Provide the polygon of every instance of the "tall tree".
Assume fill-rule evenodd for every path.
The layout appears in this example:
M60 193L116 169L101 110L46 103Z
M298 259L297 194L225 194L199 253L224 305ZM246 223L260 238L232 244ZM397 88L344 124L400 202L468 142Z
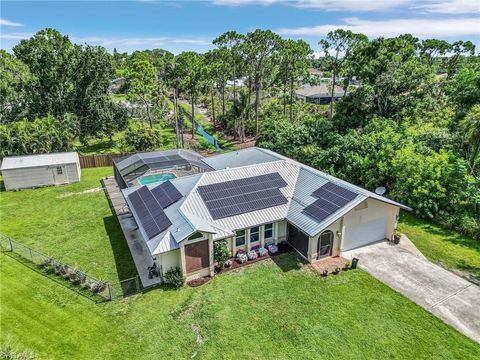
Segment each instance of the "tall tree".
M255 91L255 134L257 135L259 131L259 117L262 88L263 82L267 74L272 74L276 59L277 52L281 38L276 34L269 30L262 30L258 29L247 34L243 48L246 54L246 58L252 69L253 84Z
M153 116L151 112L151 108L154 96L156 71L155 67L147 60L141 58L137 58L127 64L125 71L127 81L129 88L129 98L134 101L141 101L145 108L150 127L153 128Z
M462 40L452 43L451 50L453 54L449 59L448 64L448 76L450 77L457 73L459 62L463 55L468 55L473 56L475 52L475 45L470 41L460 41Z
M477 104L469 111L465 118L461 123L461 127L468 144L467 147L467 153L466 157L468 161L470 171L469 171L472 175L476 175L478 171L477 166L480 161L480 104Z
M279 70L279 77L282 84L283 92L283 99L284 117L286 114L286 106L287 88L289 93L290 113L290 120L292 123L294 119L293 112L293 104L294 86L301 76L304 78L308 76L308 68L313 51L305 41L301 40L296 41L288 39L289 40L282 40L279 50L280 63Z
M192 51L184 52L178 55L177 60L180 72L182 76L182 82L181 84L185 90L189 93L191 102L191 110L192 132L192 138L194 138L195 128L195 101L197 94L199 90L199 84L202 79L203 69L204 64L202 55Z
M87 46L77 46L77 64L72 103L73 111L78 117L80 124L80 141L87 142L88 138L103 135L112 135L113 131L122 129L126 124L126 119L125 114L120 113L113 104L108 93L108 88L111 80L115 75L114 63L111 55L102 47L85 45Z
M28 98L27 94L28 88L33 80L28 67L15 57L4 50L0 50L0 123L17 119L20 117L25 115L25 110L28 106Z
M420 56L425 58L428 65L432 66L434 61L436 57L440 56L444 56L446 53L452 49L452 45L448 43L448 42L444 40L434 39L426 39L421 42L420 49Z
M15 56L29 67L31 73L35 76L35 80L29 90L30 106L30 117L43 116L47 114L62 115L66 110L71 108L72 93L74 88L74 79L77 60L76 58L77 52L67 36L64 36L54 29L47 28L38 32L32 37L28 39L20 41L13 49Z
M350 52L350 48L362 41L366 41L366 36L361 34L356 34L348 30L338 29L328 33L326 39L319 40L319 42L325 55L325 70L330 71L332 75L332 80L330 92L331 99L330 100L330 107L329 114L331 119L333 116L333 110L335 99L335 90L337 82L337 78L342 70L344 62L347 59L346 54Z

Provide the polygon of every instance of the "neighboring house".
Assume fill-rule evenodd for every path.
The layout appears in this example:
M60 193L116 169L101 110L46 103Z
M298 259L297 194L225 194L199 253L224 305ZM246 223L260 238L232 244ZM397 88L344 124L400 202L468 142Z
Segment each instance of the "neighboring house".
M108 90L112 93L117 93L121 90L126 87L127 83L125 78L121 77L122 78L118 78L111 81Z
M226 239L230 254L234 256L238 250L249 250L255 246L286 241L307 261L312 262L381 240L391 238L396 227L400 208L411 210L408 207L268 150L257 148L250 148L239 151L203 158L202 162L214 170L185 176L146 186L125 188L123 192L141 234L152 256L164 272L170 267L179 266L188 279L214 274L213 242Z
M306 102L316 104L329 104L331 101L331 85L322 84L321 85L309 86L305 86L295 90L295 95L297 99ZM334 97L336 101L342 98L345 94L344 89L338 86L335 86Z
M81 172L78 154L75 152L66 152L64 153L57 153L34 155L5 157L2 162L1 169L4 183L6 190L14 190L52 185L60 185L80 181Z

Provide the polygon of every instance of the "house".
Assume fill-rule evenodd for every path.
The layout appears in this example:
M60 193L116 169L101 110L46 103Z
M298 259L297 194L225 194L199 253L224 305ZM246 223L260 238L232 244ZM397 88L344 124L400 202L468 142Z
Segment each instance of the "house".
M315 262L328 257L381 240L392 238L401 208L411 211L409 207L331 176L301 163L265 149L255 147L200 159L210 170L196 173L142 186L130 186L122 191L143 239L151 255L164 272L172 267L179 266L188 279L214 274L213 242L226 239L229 252L233 256L240 250L247 251L267 243L277 244L286 241L308 262Z
M44 186L66 184L80 181L81 172L78 154L75 152L65 152L63 153L57 153L33 155L5 157L2 162L1 169L4 183L6 190L14 190Z
M305 86L295 90L295 95L297 99L306 102L316 104L329 104L331 101L331 85L323 84L312 86ZM335 86L334 97L336 101L342 98L345 94L344 89L338 86Z

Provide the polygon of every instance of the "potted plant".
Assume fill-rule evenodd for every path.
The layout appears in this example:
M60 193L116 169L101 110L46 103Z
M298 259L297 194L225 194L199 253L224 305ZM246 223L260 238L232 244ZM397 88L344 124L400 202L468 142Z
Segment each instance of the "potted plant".
M252 250L247 253L247 256L249 260L254 260L258 258L257 254L255 250Z
M260 257L266 256L268 254L268 250L264 247L260 247L258 250L258 253Z
M401 234L399 232L395 232L393 236L393 240L394 244L398 245L400 241L401 237Z
M337 266L334 271L334 272L332 273L337 274L340 272L341 268Z
M351 265L349 261L347 261L344 265L343 269L344 271L348 271L349 270Z
M321 275L324 277L328 276L328 270L327 269L323 270L323 271Z
M233 260L229 259L225 261L224 266L226 268L230 268L232 265L232 261Z

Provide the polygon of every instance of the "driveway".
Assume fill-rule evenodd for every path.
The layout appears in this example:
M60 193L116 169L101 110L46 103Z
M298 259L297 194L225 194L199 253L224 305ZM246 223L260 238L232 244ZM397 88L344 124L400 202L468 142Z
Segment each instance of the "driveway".
M404 295L471 338L480 343L480 287L477 286L431 262L400 247L386 242L382 242L343 253L342 256L349 258L355 257L359 258L359 266L381 281Z

